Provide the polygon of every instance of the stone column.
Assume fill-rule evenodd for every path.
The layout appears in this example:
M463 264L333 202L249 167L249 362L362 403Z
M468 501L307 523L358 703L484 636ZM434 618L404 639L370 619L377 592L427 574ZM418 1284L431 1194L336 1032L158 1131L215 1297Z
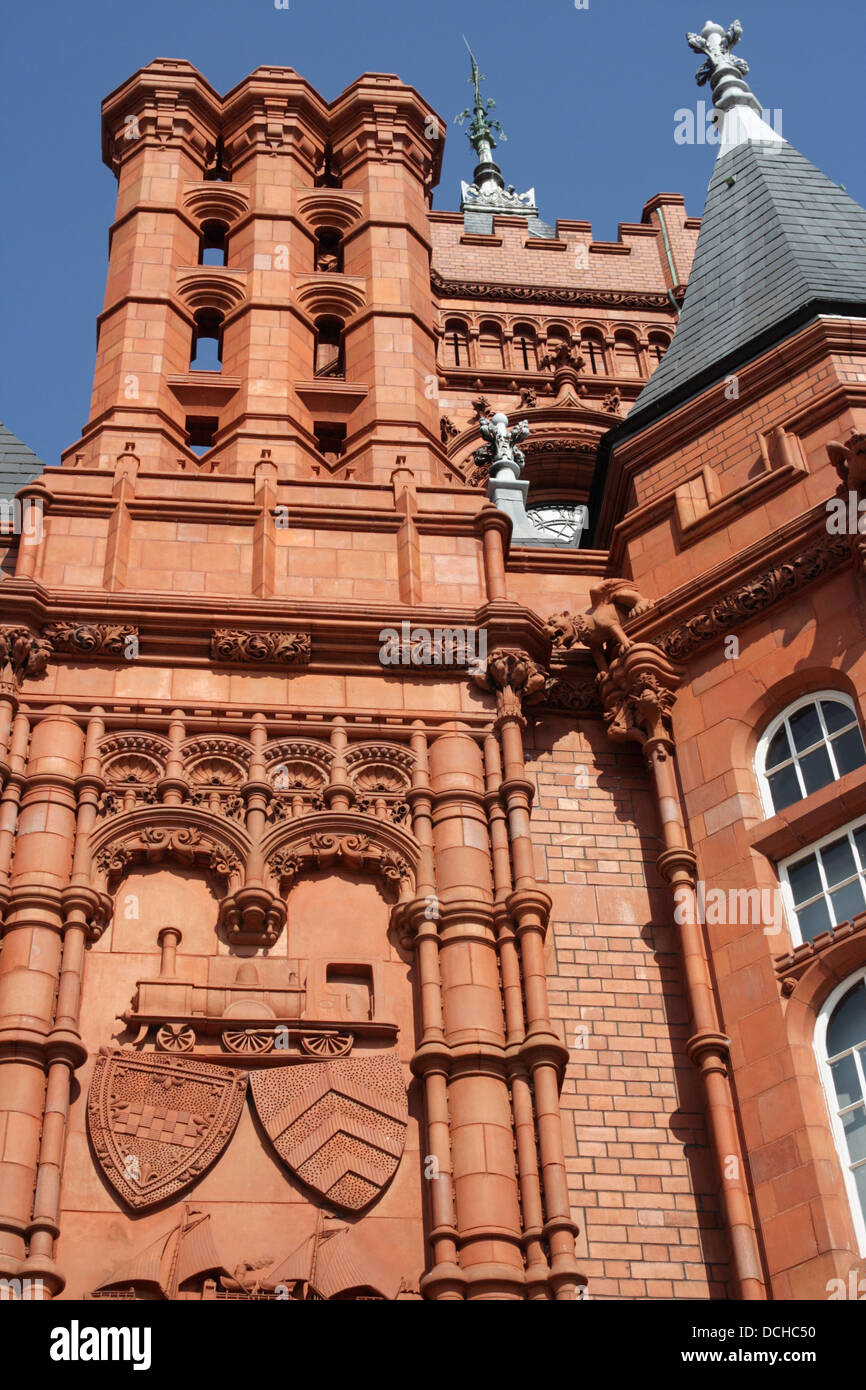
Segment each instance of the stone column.
M499 791L506 813L515 887L506 902L519 946L527 1029L518 1056L532 1079L545 1211L543 1234L550 1252L550 1287L557 1301L574 1301L577 1287L585 1283L574 1258L574 1239L578 1229L571 1216L558 1092L568 1055L565 1046L554 1033L549 1015L543 946L552 902L535 881L530 825L533 789L525 774L522 734L525 723L521 705L543 694L545 674L523 650L497 649L490 656L485 674L475 678L478 684L495 693L497 702L496 728L502 743L504 775Z
M459 1260L466 1282L466 1299L521 1300L526 1296L512 1118L508 1092L502 1002L493 918L493 899L481 753L474 739L456 722L446 726L432 745L433 839L436 866L438 929L445 1040L450 1056L448 1093Z
M2 956L0 960L0 1276L14 1277L24 1269L46 1102L46 1070L60 974L63 922L62 894L68 883L76 826L75 782L82 768L83 734L69 708L51 706L33 730L16 838Z
M677 908L684 976L694 1030L687 1043L688 1054L699 1070L705 1093L709 1136L719 1173L722 1202L730 1242L733 1272L740 1300L762 1300L767 1296L746 1174L745 1158L739 1135L730 1071L729 1040L721 1030L707 953L696 902L696 858L687 841L684 815L675 765L675 750L670 715L680 678L659 648L647 643L627 644L601 679L601 691L611 738L639 742L653 778L665 847L657 862L659 871L671 887Z

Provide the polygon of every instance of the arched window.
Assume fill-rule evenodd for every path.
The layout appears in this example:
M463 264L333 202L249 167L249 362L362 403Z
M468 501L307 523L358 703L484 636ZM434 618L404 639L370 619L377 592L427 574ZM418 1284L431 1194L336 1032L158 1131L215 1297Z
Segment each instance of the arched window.
M590 373L596 375L606 375L606 369L604 343L601 334L593 330L584 330L581 337L581 355L584 359L585 365Z
M465 324L461 320L451 319L446 322L445 329L445 358L447 366L458 367L466 367L470 365L468 332Z
M227 265L227 228L225 224L217 221L210 221L203 224L200 243L199 260L199 265L222 266Z
M866 752L854 705L849 697L837 691L825 691L803 697L790 706L770 724L759 743L756 767L765 813L771 816L865 763Z
M503 344L502 333L499 325L493 322L483 322L480 328L479 337L479 368L493 370L501 370L504 365Z
M861 1255L866 1253L866 968L843 982L828 998L817 1021L815 1041L837 1149L844 1175Z
M779 870L795 944L808 941L854 917L866 909L866 822L860 820L841 827L780 863Z
M343 258L342 239L339 231L331 228L321 228L316 235L316 252L315 269L320 272L343 272Z
M345 376L343 345L343 325L337 318L322 316L315 321L315 361L314 374L318 377L324 376L341 378Z
M634 337L628 333L616 333L614 342L615 374L621 377L634 378L642 376L639 347Z
M649 335L648 344L648 352L651 370L655 369L669 347L670 341L666 335L662 333L654 332Z
M513 355L515 367L519 370L536 372L538 366L538 359L536 337L534 328L530 325L521 324L515 327L513 337Z
M191 351L190 370L217 372L222 371L222 315L215 310L201 310L196 312Z

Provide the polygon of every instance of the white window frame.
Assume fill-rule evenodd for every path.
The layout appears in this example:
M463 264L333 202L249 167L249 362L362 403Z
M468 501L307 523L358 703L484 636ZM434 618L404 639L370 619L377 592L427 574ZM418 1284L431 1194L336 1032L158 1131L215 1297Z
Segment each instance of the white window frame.
M844 705L851 711L853 723L863 736L858 710L851 696L841 690L821 690L806 694L785 708L768 726L759 740L755 758L755 770L764 812L768 819L780 814L774 808L766 765L767 754L771 741L790 717L808 705L816 704L824 738L823 743L814 745L825 747L836 775L835 780L839 780L838 766L820 705L821 700L833 701ZM798 782L803 793L800 800L806 799L811 793L806 792L796 757L793 762ZM788 729L789 743L793 753L795 745ZM800 803L794 802L792 807Z
M826 835L799 849L779 862L777 866L792 942L795 946L804 943L789 877L789 868L850 832L866 825L866 816L862 816L835 828ZM822 862L818 857L817 862L822 890L827 905L832 928L840 924L836 921L832 902L829 897L830 890L827 884ZM862 858L859 876L866 897L866 858ZM855 842L853 846L855 865L861 857ZM834 885L834 891L841 885Z
M849 976L835 988L825 1001L816 1020L813 1040L834 1140L844 1180L860 1255L866 1255L866 1221L855 1183L848 1155L847 1141L839 1114L839 1104L827 1054L827 1034L832 1013L838 1003L858 982L866 979L866 966ZM862 1074L864 1065L862 1058L858 1057L858 1072Z

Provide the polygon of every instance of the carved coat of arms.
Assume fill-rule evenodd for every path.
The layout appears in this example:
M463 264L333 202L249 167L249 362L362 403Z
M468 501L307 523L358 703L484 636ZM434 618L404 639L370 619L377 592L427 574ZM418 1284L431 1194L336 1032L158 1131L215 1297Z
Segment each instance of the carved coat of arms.
M183 1057L124 1050L98 1057L88 1096L88 1126L95 1153L107 1178L126 1204L135 1210L156 1205L193 1184L224 1150L238 1122L245 1094L247 1080L239 1071Z
M395 1172L403 1152L408 1115L407 1096L397 1052L366 1057L355 1057L255 1071L251 1078L251 1092L259 1118L280 1157L303 1183L318 1193L334 1206L353 1211L362 1210L378 1196Z

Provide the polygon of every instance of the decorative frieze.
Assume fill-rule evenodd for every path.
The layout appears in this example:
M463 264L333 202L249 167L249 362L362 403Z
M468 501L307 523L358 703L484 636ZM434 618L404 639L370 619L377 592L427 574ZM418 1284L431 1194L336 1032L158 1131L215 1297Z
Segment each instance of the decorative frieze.
M614 290L596 290L555 286L543 286L447 280L434 270L431 274L431 287L440 298L529 303L543 305L672 311L668 294Z
M94 655L118 658L128 657L131 649L137 652L140 630L135 626L112 623L82 623L70 620L63 620L48 625L44 628L43 635L55 653L67 655Z
M306 664L310 661L311 642L310 633L277 630L263 631L224 629L217 629L212 632L211 655L214 661L244 664Z

